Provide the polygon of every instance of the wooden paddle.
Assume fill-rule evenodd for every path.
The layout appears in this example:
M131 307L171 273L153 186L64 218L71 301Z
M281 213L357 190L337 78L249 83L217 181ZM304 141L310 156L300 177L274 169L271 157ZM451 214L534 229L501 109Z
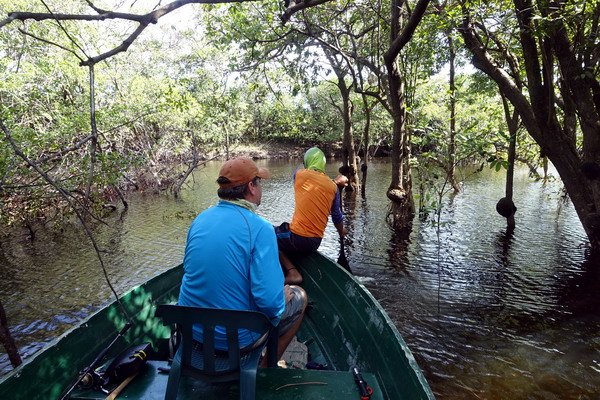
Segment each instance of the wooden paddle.
M138 372L135 373L127 378L117 387L107 396L105 400L114 400L131 381L137 376Z
M348 261L345 254L345 249L344 240L342 236L340 236L340 251L337 263L345 269L351 274L353 274Z
M345 269L351 274L353 274L348 261L345 254L344 235L340 230L340 237L339 235L340 243L340 251L337 263ZM340 211L343 211L343 203L342 190L347 186L348 182L347 177L346 180L344 175L338 175L334 181L338 187L337 197L339 196L340 207Z

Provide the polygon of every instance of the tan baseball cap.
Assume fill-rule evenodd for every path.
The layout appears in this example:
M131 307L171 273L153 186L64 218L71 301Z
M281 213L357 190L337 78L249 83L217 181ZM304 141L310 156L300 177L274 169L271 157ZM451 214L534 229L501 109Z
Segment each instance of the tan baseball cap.
M271 173L267 169L258 167L250 157L238 157L229 160L222 165L219 174L219 180L223 180L220 178L226 178L228 182L219 183L220 188L225 189L242 185L247 183L257 177L263 179L267 179L271 177Z

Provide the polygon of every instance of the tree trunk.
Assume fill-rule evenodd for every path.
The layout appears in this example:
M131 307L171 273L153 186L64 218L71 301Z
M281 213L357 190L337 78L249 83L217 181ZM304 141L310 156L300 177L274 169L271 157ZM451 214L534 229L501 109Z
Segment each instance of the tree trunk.
M573 52L576 47L565 37L567 30L563 25L563 20L559 18L552 20L553 29L545 29L550 40L542 40L542 46L538 47L534 31L535 9L529 0L514 0L519 25L520 41L523 52L523 59L527 76L527 95L519 89L509 74L499 67L500 63L495 61L476 34L467 7L463 8L463 23L461 31L466 46L473 55L473 64L496 82L502 92L514 106L528 132L540 146L543 152L556 168L583 226L592 247L600 250L600 109L595 107L592 80L585 79L586 71L576 61ZM565 87L562 92L572 97L570 105L576 108L583 137L583 151L581 157L570 135L571 125L563 127L557 115L563 110L557 110L556 97L553 91L554 85L551 80L554 56L558 62L558 69L564 82ZM549 9L548 3L541 6Z
M391 158L392 170L391 182L386 195L391 201L391 207L388 216L388 221L396 231L411 231L415 211L409 162L410 149L405 129L406 111L404 102L405 96L403 82L399 72L397 61L399 50L388 52L384 57L388 75L389 93L389 101L393 119L392 148ZM403 0L392 0L391 9L390 50L394 46L401 31L400 27L402 18L401 13L404 2Z
M448 180L456 193L460 192L460 187L456 179L455 169L456 165L456 145L455 141L456 131L456 96L455 73L455 61L456 53L452 36L452 30L447 33L449 48L449 61L450 67L449 76L450 102L450 136L448 152L447 171Z
M503 101L504 112L509 132L510 140L509 138L508 159L508 165L506 175L505 197L513 210L507 218L507 227L510 231L515 228L515 219L514 217L516 209L514 206L513 196L514 178L514 166L516 154L516 142L518 127L518 115L516 111L513 111L512 117L510 111L508 101L504 96L501 96Z
M228 160L229 160L230 156L229 155L229 145L230 147L229 138L229 131L226 123L223 123L223 128L225 132L225 159Z
M350 86L345 82L348 72L344 59L340 60L327 46L322 46L325 55L328 60L331 67L337 78L337 84L342 100L342 106L341 108L334 103L334 105L341 114L344 126L342 142L342 166L339 171L348 178L349 183L345 190L349 192L358 190L360 185L358 178L358 168L356 160L356 151L354 145L352 123L353 105L350 99L350 92L354 84L353 82Z
M412 181L410 175L410 167L408 163L408 159L410 154L408 140L405 128L406 110L404 104L404 87L395 62L387 66L388 70L390 90L390 103L393 113L393 132L391 161L392 167L392 180L387 192L387 197L392 201L390 212L390 222L393 228L400 231L410 230L415 212L414 201L412 194Z
M0 342L4 347L7 353L12 366L15 367L19 366L23 362L18 352L17 347L11 334L9 329L6 314L1 301L0 302Z
M363 105L365 114L365 125L363 131L363 156L362 163L360 169L362 174L361 181L361 195L363 199L366 198L366 185L368 168L369 156L370 156L369 151L369 135L371 119L371 111L372 107L369 106L366 94L362 94Z
M353 106L350 97L350 89L342 78L338 82L343 104L342 109L342 113L344 128L342 147L343 167L342 173L348 178L349 182L348 186L344 189L348 192L351 191L358 191L360 184L358 177L358 167L355 147L354 145L352 123Z

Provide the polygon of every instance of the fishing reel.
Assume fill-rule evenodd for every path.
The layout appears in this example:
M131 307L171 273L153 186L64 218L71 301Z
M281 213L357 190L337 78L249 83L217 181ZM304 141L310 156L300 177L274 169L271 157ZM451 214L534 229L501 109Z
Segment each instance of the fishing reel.
M81 377L77 386L83 389L88 389L99 390L103 392L108 393L108 391L103 387L109 382L105 375L94 370L91 371L84 371Z

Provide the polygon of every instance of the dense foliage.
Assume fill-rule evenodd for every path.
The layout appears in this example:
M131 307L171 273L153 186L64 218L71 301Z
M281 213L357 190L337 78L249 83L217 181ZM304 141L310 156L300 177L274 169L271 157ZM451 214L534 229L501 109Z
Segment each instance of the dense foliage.
M158 190L172 187L181 177L186 165L236 148L238 144L250 141L280 141L296 143L335 142L342 131L336 120L336 112L330 104L328 85L293 94L294 81L280 68L272 68L260 79L250 73L241 73L231 70L237 49L213 45L196 32L202 29L193 18L186 22L187 28L181 29L176 19L159 27L127 52L95 66L94 75L96 118L99 136L91 194L91 211L99 212L109 203L115 203L121 190L132 188ZM90 165L90 82L87 68L78 66L77 59L63 49L18 33L15 27L0 30L0 39L4 53L0 59L0 112L14 143L30 161L47 173L49 178L80 204L84 203ZM36 222L61 222L72 210L53 186L17 155L8 140L0 141L0 187L2 199L2 224L25 224L33 230ZM30 33L56 43L65 43L64 33L59 29L45 25L27 24ZM90 26L72 24L70 33L92 44L100 33ZM0 9L4 15L15 6L14 2L1 2Z
M132 20L112 18L100 22L92 17L57 20L52 13L37 21L25 18L0 24L0 112L5 140L0 143L1 223L33 225L36 221L62 220L72 207L66 199L98 214L106 204L114 205L127 189L157 190L172 189L175 195L194 169L205 159L228 153L244 142L277 142L300 144L342 142L345 157L366 147L391 149L393 167L389 198L412 197L410 170L415 167L423 182L432 182L431 177L454 181L455 163L486 163L496 169L508 167L509 115L515 110L518 140L517 159L528 164L534 173L540 162L539 143L572 181L580 180L572 165L582 160L576 157L561 166L561 155L540 133L539 119L545 111L569 137L574 149L582 149L587 162L594 163L593 140L584 141L585 129L593 131L593 117L577 122L577 108L583 103L574 90L579 81L570 81L557 66L571 56L556 43L576 42L575 54L587 67L582 76L587 86L598 91L597 51L594 46L598 25L598 4L561 3L558 9L543 4L528 9L525 1L485 3L393 0L389 2L331 1L319 5L267 2L251 2L201 6L190 0L176 13L155 15L145 22L143 35L132 37ZM151 12L147 4L50 4L0 0L0 12L21 11L75 13L88 16L114 9L139 16ZM539 98L535 78L539 72L558 95L551 109L527 109L528 96L517 93L511 85ZM96 56L116 48L128 37L132 39L126 50L91 63ZM537 73L531 57L537 39L542 45L539 59L545 67ZM476 73L468 64L471 56L482 73ZM497 58L494 64L485 64L491 55ZM514 7L530 13L515 14Z

